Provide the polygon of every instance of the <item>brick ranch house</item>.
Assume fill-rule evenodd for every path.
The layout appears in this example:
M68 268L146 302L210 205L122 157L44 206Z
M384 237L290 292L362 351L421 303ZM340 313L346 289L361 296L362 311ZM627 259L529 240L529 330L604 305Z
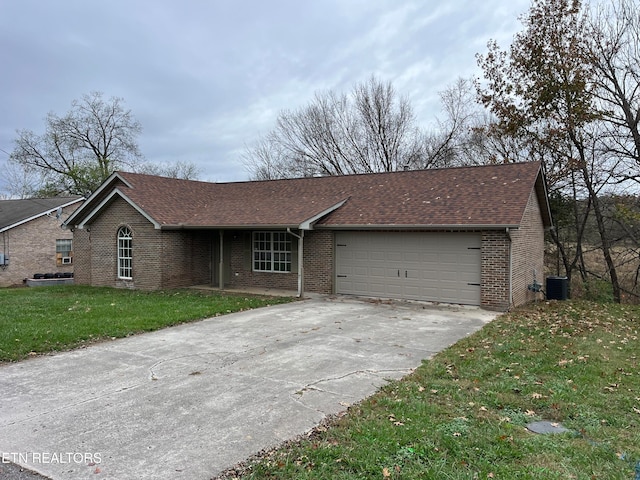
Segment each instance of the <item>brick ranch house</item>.
M73 272L73 249L71 232L61 229L61 225L66 218L79 207L84 199L80 197L53 197L51 198L41 198L6 200L0 200L0 287L22 285L24 279L30 278L37 273L61 274Z
M243 288L256 287L293 290L302 296L305 291L476 305L500 312L534 299L536 294L527 287L543 280L544 231L552 224L540 162L343 176L226 183L192 181L116 171L63 225L74 232L75 283L145 289L178 288L205 284L221 288Z

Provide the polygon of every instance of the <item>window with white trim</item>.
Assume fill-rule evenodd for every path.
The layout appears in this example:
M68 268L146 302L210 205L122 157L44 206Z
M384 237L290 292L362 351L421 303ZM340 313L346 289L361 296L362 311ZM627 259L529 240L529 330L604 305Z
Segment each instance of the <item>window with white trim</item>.
M56 239L56 264L59 266L64 265L68 265L72 264L72 239Z
M253 237L253 270L267 272L291 272L291 237L285 232L254 232Z
M117 245L118 255L118 278L125 279L132 279L132 232L128 227L124 226L118 230L118 241Z

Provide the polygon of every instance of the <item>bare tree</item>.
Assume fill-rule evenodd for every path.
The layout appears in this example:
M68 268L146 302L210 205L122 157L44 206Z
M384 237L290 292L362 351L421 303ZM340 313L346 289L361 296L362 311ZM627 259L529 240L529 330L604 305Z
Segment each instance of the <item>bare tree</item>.
M102 93L94 92L72 102L71 110L62 117L50 112L46 119L46 129L44 134L38 135L29 130L19 130L15 148L10 157L10 161L21 166L27 171L35 171L41 173L46 182L45 190L50 194L63 192L74 194L88 195L115 170L125 168L135 170L142 161L142 157L135 139L141 131L141 126L133 117L130 111L125 109L122 99L114 97L107 101L103 99Z
M614 0L607 3L597 5L590 16L589 27L588 59L594 70L594 94L599 104L603 117L605 129L603 133L601 147L603 154L620 160L623 167L617 175L619 181L631 180L640 183L640 12L635 0Z
M389 171L410 167L420 166L422 154L418 129L415 125L415 117L409 102L406 98L398 96L391 84L371 77L367 82L355 85L350 95L332 92L316 93L310 104L296 111L283 110L279 115L274 129L246 150L243 161L252 178L263 179L317 175L340 175Z
M495 42L490 42L488 54L477 57L484 72L485 82L479 89L479 97L498 119L493 128L497 134L520 139L529 146L529 150L545 161L546 169L554 174L559 186L564 182L574 194L574 202L578 200L579 190L583 189L590 202L590 210L594 215L600 239L600 244L613 288L614 299L619 302L621 293L616 266L613 260L611 242L599 196L605 186L611 184L616 173L619 159L602 156L599 144L603 134L603 114L596 100L594 71L589 59L587 17L579 0L533 0L531 8L523 20L524 30L516 35L509 51L502 51ZM566 258L567 276L571 276L570 262ZM561 249L559 236L554 235L554 240ZM576 218L576 228L583 224Z
M141 173L188 180L195 180L199 178L201 171L196 165L190 162L182 161L178 161L174 163L146 163L139 167L137 171Z
M470 155L470 147L477 144L479 138L475 129L479 124L482 114L479 110L480 106L476 103L474 85L469 79L458 78L455 82L439 93L442 110L442 115L435 119L435 128L426 132L423 136L422 145L424 153L422 159L424 168L431 166L444 167L485 163L482 159Z

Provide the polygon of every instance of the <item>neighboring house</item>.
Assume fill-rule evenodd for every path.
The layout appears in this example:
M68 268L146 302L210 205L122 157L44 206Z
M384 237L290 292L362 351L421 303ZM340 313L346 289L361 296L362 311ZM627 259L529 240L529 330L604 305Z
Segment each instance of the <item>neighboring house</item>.
M552 224L540 162L372 174L229 183L207 183L116 171L64 224L74 231L75 283L146 289L174 288L206 284L222 288L260 287L304 291L475 305L501 311L541 296L528 287L543 283L544 230Z
M84 199L80 197L55 197L14 200L0 200L0 286L22 285L25 278L33 278L35 273L50 274L73 272L73 235L67 230L60 228L63 221L80 206Z

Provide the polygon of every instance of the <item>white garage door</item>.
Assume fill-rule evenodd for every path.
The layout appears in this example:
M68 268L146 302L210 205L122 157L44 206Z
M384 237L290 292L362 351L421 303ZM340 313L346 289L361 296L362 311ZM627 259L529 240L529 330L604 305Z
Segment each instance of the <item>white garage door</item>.
M481 238L479 234L452 233L384 232L336 232L336 293L391 298L398 298L475 305L480 305Z

